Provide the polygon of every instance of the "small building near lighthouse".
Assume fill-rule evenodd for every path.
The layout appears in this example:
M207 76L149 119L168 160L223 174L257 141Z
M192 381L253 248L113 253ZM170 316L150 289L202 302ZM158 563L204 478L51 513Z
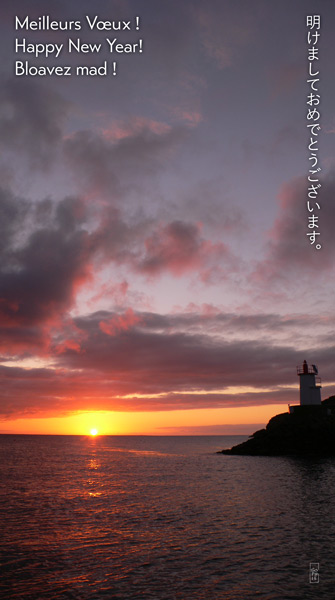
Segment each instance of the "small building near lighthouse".
M313 407L321 407L321 379L318 373L318 369L315 364L309 365L305 359L303 364L297 367L297 374L300 380L300 405L289 405L289 412L291 413L307 409L311 409Z

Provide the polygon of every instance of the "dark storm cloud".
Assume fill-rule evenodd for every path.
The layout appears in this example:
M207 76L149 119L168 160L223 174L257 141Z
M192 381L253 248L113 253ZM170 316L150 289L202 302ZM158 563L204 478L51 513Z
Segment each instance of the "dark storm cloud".
M16 343L16 351L22 354L23 348L28 347L32 334L27 332L30 327L40 327L39 333L34 329L33 345L41 344L41 351L50 343L51 330L58 327L62 328L68 312L73 306L79 288L93 277L93 265L106 265L125 266L131 271L150 277L168 273L179 275L186 273L209 280L218 259L230 269L232 259L226 246L209 242L202 236L199 227L187 222L177 221L163 225L151 220L140 219L129 224L121 217L120 212L108 205L101 210L99 224L90 224L89 212L83 200L77 197L68 197L57 203L49 199L33 203L15 196L10 191L0 190L0 213L2 217L0 228L3 234L0 256L0 324L9 334L2 339L2 343L11 353ZM13 328L18 328L14 336Z
M6 322L4 325L0 327L0 355L3 354L0 359L0 361L5 363L13 358L13 356L30 357L33 355L38 355L47 353L50 342L50 337L44 327L39 324L33 325L20 325Z
M30 348L31 353L38 345L42 350L47 344L49 337L46 327L60 323L73 301L76 288L90 276L89 269L90 244L89 234L78 226L81 204L76 198L67 198L60 202L56 210L46 201L32 205L8 192L0 190L0 201L1 225L5 230L0 255L0 305L1 343L2 349L14 354L21 353Z
M3 265L4 256L7 254L7 250L13 239L18 233L22 227L30 207L27 202L14 196L10 190L6 189L0 188L0 260Z
M69 104L53 89L49 88L35 81L10 79L3 85L0 97L1 110L0 115L0 138L3 148L24 154L28 159L31 165L38 167L49 165L62 136L63 123L68 112Z

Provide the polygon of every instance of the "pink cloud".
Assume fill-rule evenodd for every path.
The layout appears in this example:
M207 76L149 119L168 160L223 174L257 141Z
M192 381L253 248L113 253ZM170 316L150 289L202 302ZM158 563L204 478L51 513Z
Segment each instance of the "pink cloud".
M117 315L105 321L99 321L99 329L108 335L115 336L121 332L126 331L130 329L135 325L141 322L141 320L139 316L135 314L133 310L129 307L123 314Z
M232 259L226 245L221 242L215 243L204 239L201 235L201 225L197 224L187 223L183 221L174 221L166 225L161 225L148 236L145 241L145 254L142 260L138 264L138 269L143 272L149 275L156 275L166 270L176 276L180 276L189 271L200 270L200 275L203 280L208 279L213 271L211 261L215 262L226 259L226 263Z
M118 304L123 304L127 297L129 290L129 286L128 281L124 280L119 283L104 283L99 285L98 291L90 299L90 305L94 306L98 301L102 299L107 297L112 299Z
M55 348L56 353L59 354L63 353L68 350L72 350L78 353L82 350L81 349L80 345L77 341L72 339L67 339L69 340L65 340Z
M309 201L314 215L318 217L318 226L315 230L320 233L316 240L322 244L321 250L317 250L310 243L307 233L312 230L308 228L308 219L310 214L307 208L308 195L307 191L308 185L307 176L297 178L285 184L282 188L279 195L279 212L272 228L269 230L264 259L259 262L252 275L252 282L282 282L286 280L302 280L313 273L313 278L318 278L333 267L334 263L335 238L333 233L335 228L335 214L333 208L333 200L335 192L335 183L334 174L330 172L327 176L323 177L319 195L317 201L321 209L317 208L315 201Z
M270 344L269 340L278 329L289 331L295 326L300 329L309 323L309 315L288 321L276 315L240 315L211 312L203 318L207 311L168 315L149 313L134 313L131 309L119 314L102 311L64 323L63 331L57 330L54 334L56 339L48 350L52 353L55 368L32 369L0 365L0 413L5 416L64 414L79 410L170 410L207 407L264 405L279 402L294 402L298 392L292 387L298 384L295 368L305 358L318 364L323 381L333 381L333 338L328 339L318 351L307 346L299 351L288 345ZM228 341L228 332L241 333L241 339ZM231 385L243 386L239 394L231 393ZM259 332L263 330L266 334L261 342Z
M103 136L106 140L114 142L138 135L146 131L158 135L163 135L169 133L172 127L166 123L143 117L133 117L125 121L115 123L109 128L102 131Z
M203 120L203 116L199 110L185 109L181 108L175 108L174 113L175 116L182 121L191 127L195 127Z

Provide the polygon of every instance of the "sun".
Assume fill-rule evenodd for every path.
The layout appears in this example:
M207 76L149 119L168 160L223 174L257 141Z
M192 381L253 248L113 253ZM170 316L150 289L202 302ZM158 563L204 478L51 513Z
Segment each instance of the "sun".
M98 434L98 430L94 428L90 430L90 435L92 436L96 436Z

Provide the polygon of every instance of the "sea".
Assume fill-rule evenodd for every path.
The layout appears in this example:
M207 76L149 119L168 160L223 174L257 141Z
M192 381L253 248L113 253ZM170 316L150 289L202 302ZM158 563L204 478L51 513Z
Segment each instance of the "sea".
M1 557L0 598L4 600L251 600L335 600L335 458L262 457L226 456L216 452L245 440L246 436L68 436L0 435L0 531Z

